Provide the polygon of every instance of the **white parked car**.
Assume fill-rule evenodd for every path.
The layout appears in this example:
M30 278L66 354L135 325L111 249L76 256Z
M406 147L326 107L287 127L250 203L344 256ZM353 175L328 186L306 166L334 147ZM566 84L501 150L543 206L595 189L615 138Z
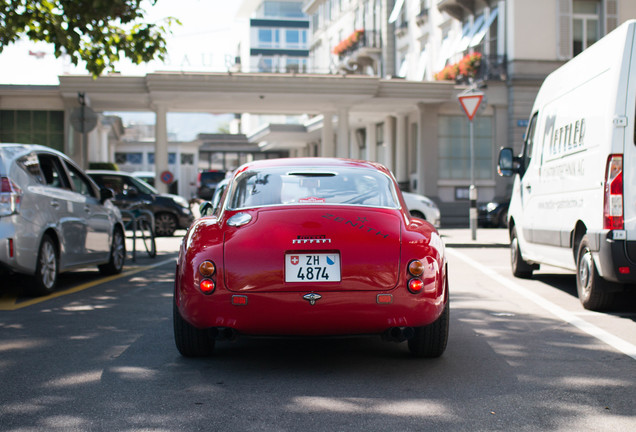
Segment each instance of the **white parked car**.
M436 204L432 200L425 196L413 193L403 192L403 196L411 215L412 216L424 219L433 225L438 229L440 226L440 211Z
M34 282L28 285L33 294L42 295L51 293L55 288L59 273L79 267L96 264L103 274L121 273L125 258L125 244L124 231L120 211L108 200L113 196L112 191L100 188L64 154L45 146L20 144L0 144L0 270L30 275Z

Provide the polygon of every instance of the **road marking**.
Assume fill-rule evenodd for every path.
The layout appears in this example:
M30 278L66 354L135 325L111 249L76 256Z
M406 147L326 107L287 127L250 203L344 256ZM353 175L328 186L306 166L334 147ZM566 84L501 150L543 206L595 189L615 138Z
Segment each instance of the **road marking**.
M75 293L101 284L129 276L146 270L164 265L171 262L176 262L175 257L146 266L133 268L133 269L119 274L110 276L76 286L66 290L58 291L46 296L34 298L20 303L16 303L17 299L12 297L6 298L0 298L0 310L5 310L9 311L21 309L36 304L52 299Z
M636 346L582 319L575 314L570 312L538 295L518 284L512 280L500 275L491 269L485 267L476 261L464 254L454 249L448 248L446 251L494 280L506 288L519 294L560 319L572 325L632 358L636 361Z

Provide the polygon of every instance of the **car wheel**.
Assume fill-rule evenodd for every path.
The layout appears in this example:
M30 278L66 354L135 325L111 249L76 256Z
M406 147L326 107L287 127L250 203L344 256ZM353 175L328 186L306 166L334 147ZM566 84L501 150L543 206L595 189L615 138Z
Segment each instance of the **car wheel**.
M125 238L120 228L116 228L113 236L110 253L110 259L107 264L99 265L98 268L101 273L105 275L111 275L120 273L124 266L126 250L125 249Z
M175 343L178 350L184 357L201 357L213 355L215 345L215 341L211 336L209 331L195 328L182 318L175 301L173 299L173 323Z
M177 228L177 221L175 216L171 214L167 213L160 213L155 216L155 236L172 236Z
M51 294L55 289L59 272L59 259L57 249L53 240L49 235L45 234L40 245L37 260L36 270L33 279L32 293L41 296Z
M577 256L577 273L576 277L578 298L585 309L598 311L606 309L612 306L614 299L614 290L618 285L605 280L598 274L592 255L587 234L582 239L579 246Z
M533 273L534 267L523 259L519 245L518 237L517 236L516 227L513 227L511 233L511 245L510 243L511 264L512 272L515 277L522 278L531 278Z
M441 356L445 350L447 345L449 328L449 319L450 311L449 302L447 302L443 312L437 320L429 325L415 328L415 333L413 337L408 340L408 347L410 351L414 356L422 358L435 358Z

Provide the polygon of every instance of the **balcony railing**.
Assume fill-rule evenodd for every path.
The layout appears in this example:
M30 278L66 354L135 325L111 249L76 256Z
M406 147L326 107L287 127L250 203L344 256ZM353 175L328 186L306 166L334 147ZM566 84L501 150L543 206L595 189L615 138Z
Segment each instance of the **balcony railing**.
M446 66L442 71L438 72L435 76L437 80L453 80L458 83L466 84L481 81L505 81L507 77L507 60L506 56L485 56L478 53L468 54L458 63Z
M364 48L381 48L381 37L380 32L373 30L358 30L342 41L334 48L333 53L339 56L341 59L350 55Z

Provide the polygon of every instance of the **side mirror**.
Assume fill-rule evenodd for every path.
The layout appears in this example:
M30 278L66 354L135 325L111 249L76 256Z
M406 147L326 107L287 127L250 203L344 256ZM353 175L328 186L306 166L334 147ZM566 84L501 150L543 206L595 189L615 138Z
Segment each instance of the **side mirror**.
M108 188L100 188L100 202L103 204L106 200L111 199L114 197L114 193L112 189Z
M510 148L502 148L499 153L498 166L498 175L503 176L509 177L519 171L515 169L514 162L515 158L513 154L513 150Z

